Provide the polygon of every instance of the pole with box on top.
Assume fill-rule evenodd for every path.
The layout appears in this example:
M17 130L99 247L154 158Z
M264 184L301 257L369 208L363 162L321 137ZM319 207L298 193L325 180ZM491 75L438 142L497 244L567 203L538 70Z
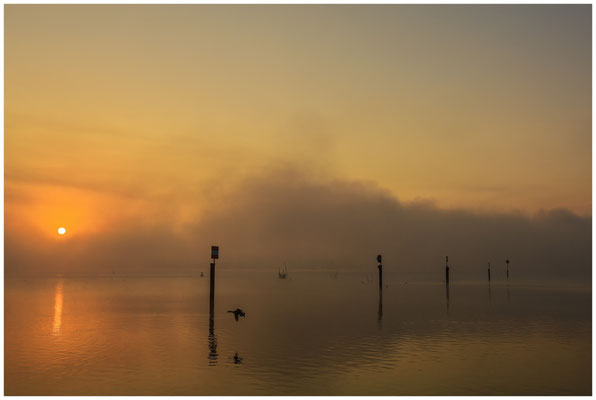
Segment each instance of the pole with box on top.
M210 314L213 314L214 310L214 302L215 280L215 260L219 258L219 246L211 246L211 255L212 261L210 264Z

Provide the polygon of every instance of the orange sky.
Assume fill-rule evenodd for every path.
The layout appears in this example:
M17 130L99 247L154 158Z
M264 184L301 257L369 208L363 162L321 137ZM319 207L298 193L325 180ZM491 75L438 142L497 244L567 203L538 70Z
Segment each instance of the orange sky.
M206 209L217 209L246 177L263 174L286 164L300 168L320 182L339 180L373 182L403 201L430 201L440 208L533 214L543 209L566 208L579 215L591 216L591 6L556 6L228 6L5 5L5 212L7 231L54 241L57 227L67 226L68 236L106 234L133 220L149 224L164 224L175 230L203 217Z

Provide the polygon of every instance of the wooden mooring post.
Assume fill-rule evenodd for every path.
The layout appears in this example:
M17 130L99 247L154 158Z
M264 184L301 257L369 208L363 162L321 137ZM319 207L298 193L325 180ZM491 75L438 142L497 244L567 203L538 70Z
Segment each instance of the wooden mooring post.
M212 261L210 264L210 313L212 317L214 310L214 305L215 283L215 260L219 258L219 246L211 246L211 255Z
M377 257L379 273L379 289L382 290L382 284L383 286L382 279L382 255L378 255Z
M488 264L488 280L490 283L491 279L491 275L490 263L490 261Z
M446 278L446 284L449 284L449 271L448 260L448 256L446 256L446 271L445 269L446 276L445 274Z

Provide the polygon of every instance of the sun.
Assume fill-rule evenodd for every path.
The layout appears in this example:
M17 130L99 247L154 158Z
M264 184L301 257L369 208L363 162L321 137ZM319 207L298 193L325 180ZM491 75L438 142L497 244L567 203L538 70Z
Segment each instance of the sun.
M66 233L66 229L63 227L59 227L57 231L59 235L64 235Z

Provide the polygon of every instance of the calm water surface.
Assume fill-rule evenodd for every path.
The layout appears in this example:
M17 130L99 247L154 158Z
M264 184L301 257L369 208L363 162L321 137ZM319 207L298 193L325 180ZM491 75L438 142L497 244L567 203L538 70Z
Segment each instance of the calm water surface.
M486 282L452 282L448 292L444 284L388 281L381 298L375 283L363 275L307 271L290 272L290 279L278 280L275 272L237 271L218 270L214 320L209 319L209 277L150 277L5 279L5 395L385 395L502 395L591 394L591 287L582 288L495 281L489 286ZM225 311L240 307L247 315L235 322L233 315Z

